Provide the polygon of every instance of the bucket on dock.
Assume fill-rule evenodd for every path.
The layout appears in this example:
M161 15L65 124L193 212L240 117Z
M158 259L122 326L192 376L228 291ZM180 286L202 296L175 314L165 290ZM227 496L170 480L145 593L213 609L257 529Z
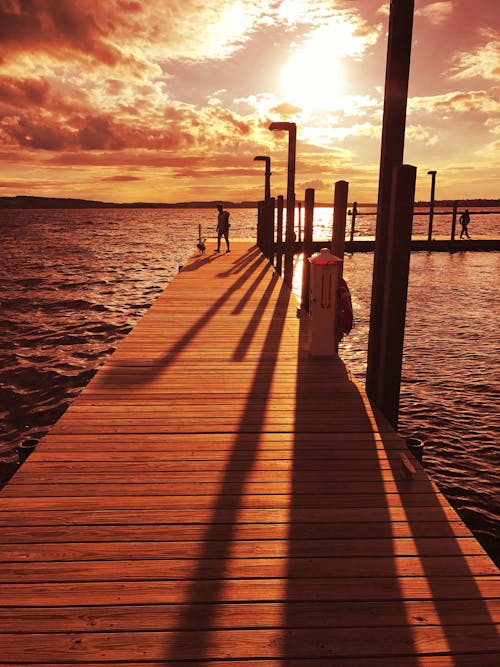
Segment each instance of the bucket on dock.
M407 437L405 441L407 446L410 451L419 462L422 463L424 447L424 442L420 438L414 437Z
M19 460L20 464L24 462L28 457L35 449L39 441L35 439L27 439L20 444L17 448Z

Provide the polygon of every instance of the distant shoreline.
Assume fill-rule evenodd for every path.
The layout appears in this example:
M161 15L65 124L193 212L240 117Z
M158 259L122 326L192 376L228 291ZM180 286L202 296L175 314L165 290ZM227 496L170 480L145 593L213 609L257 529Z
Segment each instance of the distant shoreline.
M0 209L102 209L131 209L160 208L175 209L183 208L194 209L214 208L220 203L229 208L258 208L258 202L247 201L235 202L221 200L168 203L135 202L131 203L117 203L92 200L65 198L51 198L20 195L9 197L0 197ZM460 207L500 207L500 199L465 199L456 201ZM452 200L439 200L435 202L435 206L451 207L456 203ZM429 207L429 202L420 202L415 202L415 208ZM376 207L375 203L358 203L358 207ZM315 206L325 208L331 207L333 203L316 203Z

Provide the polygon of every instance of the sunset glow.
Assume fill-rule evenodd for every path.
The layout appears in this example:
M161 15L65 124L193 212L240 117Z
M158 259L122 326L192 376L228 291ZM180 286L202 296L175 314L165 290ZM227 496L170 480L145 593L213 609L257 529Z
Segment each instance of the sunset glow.
M253 162L254 154L270 154L273 161L273 195L286 191L286 155L281 140L267 130L271 120L297 122L297 194L314 182L318 201L329 201L334 180L348 179L351 193L359 201L376 201L377 194L389 0L217 0L198 1L72 0L56 3L46 0L31 3L9 0L0 4L0 158L0 194L77 197L115 201L257 200L263 190L260 175ZM500 99L500 21L497 0L416 1L404 161L417 166L417 199L429 197L428 169L438 170L436 198L499 197Z

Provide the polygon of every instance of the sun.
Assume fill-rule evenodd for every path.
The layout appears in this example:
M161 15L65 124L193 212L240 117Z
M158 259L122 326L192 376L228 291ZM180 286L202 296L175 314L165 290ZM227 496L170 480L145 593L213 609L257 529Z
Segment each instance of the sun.
M338 45L332 44L327 33L319 35L305 43L290 59L283 67L280 73L280 83L281 91L287 101L307 111L325 110L339 108L339 98L343 85L343 71L342 60L338 52Z

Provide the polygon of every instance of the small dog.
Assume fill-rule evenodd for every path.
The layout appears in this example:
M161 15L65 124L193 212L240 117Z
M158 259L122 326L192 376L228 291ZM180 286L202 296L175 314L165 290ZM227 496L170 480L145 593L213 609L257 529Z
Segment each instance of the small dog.
M201 255L205 254L206 248L205 241L201 241L196 244L198 249L199 249Z

